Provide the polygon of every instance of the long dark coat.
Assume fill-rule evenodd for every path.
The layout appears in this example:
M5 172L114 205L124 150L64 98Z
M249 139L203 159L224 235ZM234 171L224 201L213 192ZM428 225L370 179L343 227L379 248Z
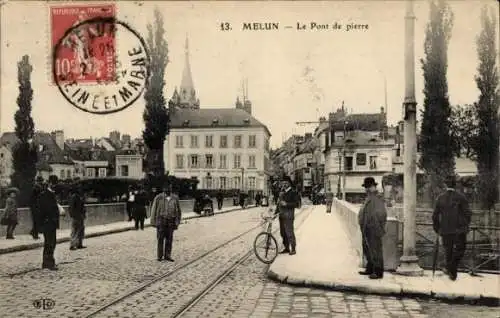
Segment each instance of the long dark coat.
M40 209L39 222L39 232L43 234L44 230L49 231L59 229L59 219L60 215L56 197L54 192L48 189L46 189L40 193L38 204Z
M448 190L438 197L432 217L434 230L437 233L441 235L456 234L467 233L470 225L472 213L467 200L465 196L454 190Z
M361 232L368 236L382 237L385 233L385 229L387 218L387 212L384 199L379 193L372 193L374 194L369 194L364 204L361 208L358 215L358 221L360 226Z

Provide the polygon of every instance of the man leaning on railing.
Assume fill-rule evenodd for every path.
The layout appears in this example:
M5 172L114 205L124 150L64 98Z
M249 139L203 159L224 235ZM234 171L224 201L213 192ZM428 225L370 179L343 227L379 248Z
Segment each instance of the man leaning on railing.
M452 281L457 279L457 267L464 255L466 247L466 239L470 224L472 214L466 197L455 190L456 181L454 176L450 176L445 181L446 187L446 191L438 197L436 203L432 218L434 231L442 237L442 242L445 250L446 266L446 273Z

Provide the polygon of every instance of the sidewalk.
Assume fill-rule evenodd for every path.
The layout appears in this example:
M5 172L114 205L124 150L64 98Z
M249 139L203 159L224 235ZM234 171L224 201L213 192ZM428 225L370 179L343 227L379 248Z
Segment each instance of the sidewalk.
M488 274L481 274L482 277L473 277L466 273L459 273L457 281L452 281L439 270L432 279L432 271L426 271L422 277L407 277L385 272L382 280L371 280L366 276L358 275L360 260L356 252L351 246L350 240L342 224L342 220L333 209L331 214L326 214L324 206L317 206L308 218L296 233L297 239L297 254L293 256L281 253L270 267L268 273L269 278L288 284L376 294L387 294L410 297L430 297L440 299L492 302L500 302L500 275Z
M0 254L3 254L32 249L43 247L43 235L40 235L40 240L34 240L31 235L15 235L14 232L15 240L8 240L3 237L0 240ZM91 226L85 228L85 238L100 236L127 231L134 229L134 221L128 222L124 221L122 222L116 222L103 225ZM57 243L67 242L70 241L71 228L57 231ZM223 207L222 210L215 210L215 214L219 214L226 213L242 209L238 206ZM185 220L202 217L194 212L182 213L182 220ZM145 219L145 227L150 227L150 219ZM251 205L246 208L251 208L255 206Z

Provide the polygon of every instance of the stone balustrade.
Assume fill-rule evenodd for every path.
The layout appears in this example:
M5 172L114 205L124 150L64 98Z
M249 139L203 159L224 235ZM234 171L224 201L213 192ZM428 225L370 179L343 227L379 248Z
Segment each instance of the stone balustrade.
M363 257L361 233L358 222L358 216L360 205L353 204L342 200L334 199L332 213L338 213L341 217L344 223L344 226L351 240L352 247L356 250L360 258L360 266L364 266L366 262ZM395 270L399 264L398 240L399 226L399 221L393 215L393 211L388 207L388 216L386 226L386 233L383 239L383 244L384 264L385 270Z
M87 204L86 203L87 215L85 222L86 226L102 225L117 222L122 222L128 219L125 202L119 202L115 203ZM31 213L29 208L18 208L18 224L13 235L29 234L32 227ZM62 206L65 212L60 217L60 229L67 229L71 227L71 219L67 212L68 206ZM180 200L181 211L186 212L193 212L194 200ZM232 198L225 198L223 205L225 207L233 206L233 202ZM6 226L0 226L0 236L6 236ZM217 203L214 199L214 208L217 209ZM0 217L4 213L3 208L0 212Z

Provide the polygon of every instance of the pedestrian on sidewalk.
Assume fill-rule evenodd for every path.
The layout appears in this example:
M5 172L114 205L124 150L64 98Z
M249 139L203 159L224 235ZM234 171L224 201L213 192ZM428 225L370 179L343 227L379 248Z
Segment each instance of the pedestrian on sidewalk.
M223 206L224 194L222 188L220 188L216 196L218 206L218 210L221 210Z
M181 210L178 196L172 193L171 188L167 183L163 188L163 192L157 195L153 201L151 212L151 224L157 228L157 260L159 261L166 260L171 262L175 262L171 257L174 230L177 230L181 219Z
M39 230L44 236L43 258L42 267L52 270L56 270L58 269L55 263L54 254L56 243L56 232L59 227L59 220L60 214L56 196L53 190L55 183L55 179L49 179L49 184L44 183L40 195L38 204L40 209L40 226Z
M298 194L292 187L292 179L288 176L283 177L283 183L284 191L280 194L279 203L279 218L281 219L280 224L284 225L279 227L283 229L282 235L285 247L281 253L288 253L291 255L296 255L296 242L294 230L294 220L295 208L298 208L300 204L300 198Z
M456 180L454 176L450 176L445 180L446 188L445 192L438 196L432 218L434 231L441 236L445 252L446 264L446 273L452 281L457 280L457 269L460 262L464 255L466 247L466 240L471 220L472 213L469 207L469 203L464 195L456 191Z
M42 190L43 178L44 177L38 176L34 185L31 197L30 198L30 208L32 223L32 229L30 233L35 240L39 240L39 233L38 229L39 225L38 226L39 220L40 210L38 206L38 200Z
M358 273L362 275L369 275L369 279L379 279L383 278L384 265L382 239L385 234L385 229L387 217L387 211L385 205L385 201L383 197L376 188L377 184L373 177L366 177L362 185L365 189L367 196L363 206L361 208L358 217L359 225L361 230L363 253L367 261L366 270Z
M135 230L139 230L139 228L144 231L144 224L147 213L146 209L148 204L147 201L147 195L142 186L139 186L138 190L135 191L134 196L133 212L132 217L135 222Z
M327 213L331 213L331 209L333 201L333 195L330 186L325 194L326 211Z
M129 221L132 221L133 217L133 210L135 206L135 193L134 188L133 186L129 186L129 189L126 198L126 208L129 219Z
M6 239L14 239L14 231L18 223L17 197L19 193L18 189L13 187L6 190L7 197L4 212L2 219L2 225L7 225L6 235Z
M83 249L87 247L83 246L84 230L84 222L86 215L86 211L84 199L81 187L79 184L75 184L72 189L72 193L69 200L69 214L72 220L71 227L71 237L70 250Z

